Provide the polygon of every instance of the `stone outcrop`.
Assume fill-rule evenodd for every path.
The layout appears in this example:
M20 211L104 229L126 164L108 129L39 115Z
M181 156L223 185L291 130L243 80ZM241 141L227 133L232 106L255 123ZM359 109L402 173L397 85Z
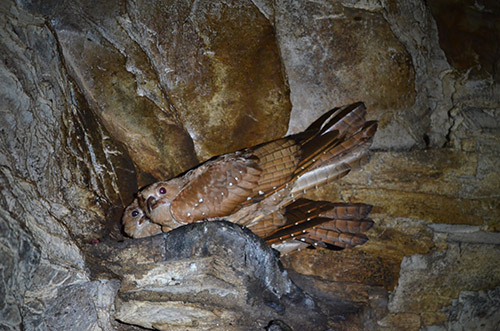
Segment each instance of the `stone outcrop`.
M92 251L94 272L101 277L108 273L121 276L121 286L115 301L115 318L125 323L150 328L170 330L175 327L185 329L258 329L277 319L286 320L289 326L298 329L327 328L327 318L317 307L312 297L305 293L292 282L279 262L277 253L250 231L230 222L205 222L191 224L160 235L139 240L128 240L119 243L109 241L94 245Z

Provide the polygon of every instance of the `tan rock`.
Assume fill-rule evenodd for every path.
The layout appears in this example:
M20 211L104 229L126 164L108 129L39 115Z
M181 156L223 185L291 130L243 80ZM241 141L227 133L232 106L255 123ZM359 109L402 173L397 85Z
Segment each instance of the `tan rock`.
M298 2L278 1L276 11L276 27L282 52L282 57L290 83L292 110L289 132L298 132L326 109L358 100L364 101L372 117L380 119L379 133L390 134L392 121L395 113L413 105L415 101L414 70L410 55L396 37L380 12L354 8L345 7L339 2L311 2L304 6ZM411 146L415 141L400 135L397 143ZM399 130L406 133L407 127Z
M190 6L179 3L166 4L161 1L139 1L131 5L129 12L132 22L129 28L130 33L147 34L150 38L136 38L150 58L164 89L193 141L200 159L205 160L212 156L247 147L284 135L288 122L290 107L288 86L285 81L275 34L271 24L251 1L198 2ZM175 31L178 33L161 33L164 31Z
M441 312L427 312L421 314L421 320L423 325L440 325L444 324L447 320L447 317L445 313Z
M403 314L391 314L389 315L378 323L382 328L387 328L387 330L419 330L421 325L421 321L419 315L410 313Z

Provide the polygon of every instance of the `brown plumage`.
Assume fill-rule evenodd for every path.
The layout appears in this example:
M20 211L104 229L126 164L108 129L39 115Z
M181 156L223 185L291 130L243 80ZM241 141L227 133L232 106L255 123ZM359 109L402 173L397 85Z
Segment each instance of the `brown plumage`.
M264 222L256 224L252 229L255 233L264 238L268 244L282 246L282 251L287 250L294 249L310 245L315 246L326 247L330 245L340 248L351 248L355 246L364 244L368 239L363 233L371 228L374 223L368 216L372 208L370 205L359 203L336 203L325 201L314 201L306 199L300 199L284 208L283 217L283 224L277 227L267 226ZM295 241L292 245L282 245L282 242L286 244L291 240Z
M314 244L330 244L342 247L350 247L365 242L367 238L357 232L352 232L352 228L366 229L362 225L367 213L354 217L346 217L349 209L364 209L357 205L335 204L305 200L297 201L306 191L340 178L359 166L365 158L377 126L376 122L365 122L365 107L361 102L333 109L322 116L301 133L214 158L179 177L150 185L139 192L132 205L127 208L123 218L126 233L134 238L146 236L147 231L133 231L139 220L131 214L138 211L151 221L152 233L159 230L152 225L161 225L164 232L184 224L204 220L225 219L248 227L261 236L267 237L270 243L278 242L274 235L283 230L281 237L297 238L302 242ZM311 209L315 202L323 214L315 213L299 223L297 215L305 208ZM295 232L300 228L302 234L299 238Z
M143 211L139 206L137 199L133 199L135 200L125 209L124 214L123 220L124 226L124 231L128 234L135 238L141 238L151 236L162 232L162 227L159 225L151 222L151 220L145 215Z

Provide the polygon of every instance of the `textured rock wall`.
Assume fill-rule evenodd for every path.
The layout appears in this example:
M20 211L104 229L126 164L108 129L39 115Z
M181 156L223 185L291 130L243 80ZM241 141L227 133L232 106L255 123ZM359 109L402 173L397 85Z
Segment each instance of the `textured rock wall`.
M500 4L489 0L435 1L370 0L308 1L112 1L102 2L81 1L1 1L0 13L0 329L134 329L115 320L115 298L124 278L109 265L97 263L100 242L123 240L119 222L122 210L137 189L157 179L173 177L209 157L299 131L331 106L364 100L371 118L380 121L371 160L362 171L310 194L315 198L373 203L375 223L366 246L337 253L320 249L297 252L281 258L296 283L314 297L329 326L338 329L428 329L439 330L472 329L494 330L499 321L500 247L500 152Z
M1 25L0 54L1 107L0 177L1 246L1 313L0 324L3 329L60 329L78 323L90 329L109 326L109 318L103 318L99 311L101 304L95 300L105 296L108 302L111 297L103 292L113 290L113 282L106 280L90 280L81 248L82 244L113 230L107 220L114 206L122 203L118 187L123 185L117 176L122 172L113 168L122 164L132 164L117 153L120 149L119 145L111 141L99 123L95 121L69 80L59 52L58 42L51 28L46 22L7 2L0 4ZM81 299L78 304L74 300L76 293Z

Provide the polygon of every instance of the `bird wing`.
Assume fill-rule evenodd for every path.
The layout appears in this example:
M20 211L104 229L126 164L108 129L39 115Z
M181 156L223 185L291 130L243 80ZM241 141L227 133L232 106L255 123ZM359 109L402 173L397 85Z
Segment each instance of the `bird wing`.
M181 222L192 222L209 218L218 218L230 215L245 206L260 202L274 193L283 189L288 185L293 184L291 192L293 195L332 181L343 176L360 164L366 154L377 126L375 122L365 122L365 107L361 102L344 107L333 109L317 120L305 131L299 134L275 140L252 148L221 156L204 164L193 171L187 185L185 185L173 201L170 208L174 218Z
M292 138L282 138L250 149L224 155L204 164L192 172L191 177L188 182L173 200L171 206L171 213L176 220L183 222L191 222L211 218L217 218L227 216L239 209L257 197L289 181L298 164L300 157L300 148Z

